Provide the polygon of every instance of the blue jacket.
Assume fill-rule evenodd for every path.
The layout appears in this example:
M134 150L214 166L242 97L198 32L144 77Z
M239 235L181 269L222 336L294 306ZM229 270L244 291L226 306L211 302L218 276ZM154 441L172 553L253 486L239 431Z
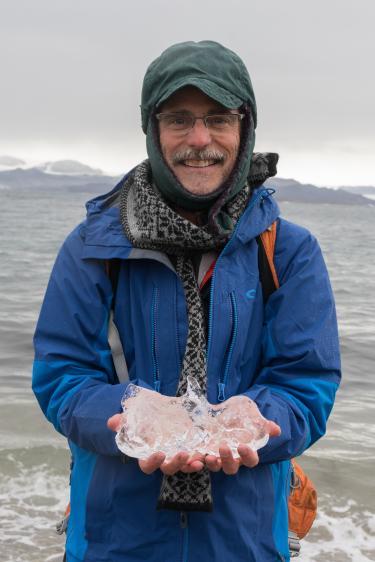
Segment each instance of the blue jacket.
M135 459L123 464L113 434L106 426L107 418L121 411L120 404L126 385L117 382L107 338L107 327L113 288L106 274L103 259L118 258L122 259L115 308L115 319L124 348L131 380L138 384L154 388L167 395L175 395L187 334L187 318L183 286L160 252L145 252L132 247L124 234L119 220L118 185L109 195L98 197L87 204L87 219L69 235L57 257L47 289L36 331L33 388L43 412L56 429L68 438L73 458L71 485L71 513L67 534L67 562L272 562L289 559L287 533L287 502L290 478L290 458L300 454L324 434L340 377L340 366L335 307L327 272L319 247L314 237L305 229L280 218L274 259L281 285L264 306L259 278L257 237L280 215L277 205L264 187L256 190L231 239L221 253L213 274L210 299L208 357L208 401L217 404L220 392L225 398L244 393L256 402L263 415L280 425L282 433L259 451L260 463L256 468L241 467L236 475L212 472L213 513L181 513L155 509L162 476L159 470L150 476L142 473Z

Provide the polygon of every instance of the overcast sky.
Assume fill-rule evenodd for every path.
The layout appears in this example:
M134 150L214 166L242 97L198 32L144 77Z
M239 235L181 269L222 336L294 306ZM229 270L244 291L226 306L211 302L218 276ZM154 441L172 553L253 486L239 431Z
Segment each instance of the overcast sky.
M280 152L279 175L324 185L375 185L375 70L375 0L215 0L0 0L0 155L13 155L27 160L76 159L112 173L121 173L145 156L144 137L140 127L140 95L143 76L149 63L171 44L179 41L210 39L221 42L238 53L247 65L255 89L259 114L256 149Z

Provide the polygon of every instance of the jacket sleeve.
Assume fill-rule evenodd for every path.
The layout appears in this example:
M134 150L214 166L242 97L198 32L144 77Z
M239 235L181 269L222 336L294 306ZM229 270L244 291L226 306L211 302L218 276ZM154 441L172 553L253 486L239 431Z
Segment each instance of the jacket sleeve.
M275 462L299 455L325 433L327 420L333 405L337 388L340 381L340 357L335 306L327 270L317 241L309 232L286 221L280 221L274 260L281 287L271 295L265 307L265 319L262 342L262 363L255 384L246 392L247 396L256 402L263 415L279 424L282 432L280 437L270 439L269 443L259 451L260 462Z
M109 417L122 411L121 400L127 384L115 384L116 380L111 353L107 339L107 330L112 288L101 260L81 260L83 242L77 228L67 239L59 253L51 274L34 337L35 357L33 368L33 389L43 412L56 429L81 447L97 453L113 455L120 454L115 443L114 433L107 428L106 423ZM131 381L144 387L142 381Z

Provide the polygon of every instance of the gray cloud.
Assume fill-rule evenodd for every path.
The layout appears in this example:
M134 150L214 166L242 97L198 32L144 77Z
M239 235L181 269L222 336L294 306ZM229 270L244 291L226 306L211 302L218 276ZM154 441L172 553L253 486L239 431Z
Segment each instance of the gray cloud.
M373 64L375 4L372 0L359 0L355 3L337 0L306 2L300 0L216 1L191 0L127 2L123 0L67 0L60 2L45 0L2 0L0 4L0 65L1 73L0 108L0 154L19 148L19 156L28 158L28 151L36 155L46 147L73 157L103 156L103 163L110 162L109 152L121 167L121 154L129 152L136 158L143 150L144 139L140 129L139 103L142 79L148 64L167 46L177 41L211 39L222 42L240 54L247 65L255 87L259 109L258 148L281 151L290 159L293 153L313 154L340 160L340 155L352 150L360 168L360 152L365 154L365 164L375 148L373 102L375 95ZM336 183L344 183L341 176Z

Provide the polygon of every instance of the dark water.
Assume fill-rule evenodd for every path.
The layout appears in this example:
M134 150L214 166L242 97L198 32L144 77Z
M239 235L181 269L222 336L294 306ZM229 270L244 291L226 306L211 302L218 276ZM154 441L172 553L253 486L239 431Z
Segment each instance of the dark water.
M2 562L35 562L60 560L64 540L54 533L54 524L61 516L68 498L68 474L69 456L64 439L54 432L40 412L30 389L30 374L33 351L31 341L35 323L54 257L65 236L84 215L83 202L89 198L89 194L16 192L2 190L0 194L0 375L1 381L0 412L0 549ZM336 297L342 345L344 378L325 438L304 455L302 463L319 489L319 514L313 529L304 543L300 561L366 562L375 560L375 490L374 486L375 452L375 298L374 294L375 284L375 207L317 206L286 203L281 207L284 217L308 227L319 239L325 255Z

